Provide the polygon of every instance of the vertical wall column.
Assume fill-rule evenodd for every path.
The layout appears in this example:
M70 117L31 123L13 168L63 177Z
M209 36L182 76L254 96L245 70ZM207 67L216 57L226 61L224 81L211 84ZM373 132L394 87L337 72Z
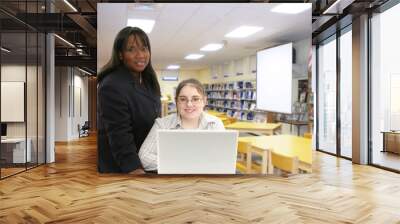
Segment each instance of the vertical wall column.
M54 143L55 129L55 42L53 33L47 33L46 36L46 69L46 104L46 137L46 163L50 163L55 162L55 147ZM46 13L54 12L54 6L51 1L46 1Z
M90 130L91 132L95 132L97 129L97 78L95 77L90 77L88 80L88 91L89 97L88 95L89 116Z
M54 35L50 33L46 35L46 95L46 163L51 163L55 161L55 147L54 143L55 129L55 54L55 50Z
M71 83L72 85L71 76L71 67L56 67L55 70L56 73L55 82L56 89L55 90L55 141L69 141L68 133L71 131L69 126L71 122L70 120L71 114L70 104L71 98Z
M352 38L352 75L353 73L352 82L352 93L353 97L352 104L352 149L352 159L354 163L361 164L368 164L368 88L368 30L369 32L368 23L368 15L362 15L354 19L353 18L352 31L353 31Z

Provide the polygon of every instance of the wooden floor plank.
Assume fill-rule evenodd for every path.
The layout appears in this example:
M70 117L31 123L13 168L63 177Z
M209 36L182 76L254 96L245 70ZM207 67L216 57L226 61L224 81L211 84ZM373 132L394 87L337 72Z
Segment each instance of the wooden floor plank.
M400 175L368 166L356 165L348 161L318 152L314 153L313 173L296 175L288 177L272 176L165 176L139 176L115 174L98 174L96 166L96 137L90 137L67 143L56 144L56 163L42 166L0 181L0 223L212 223L400 223Z

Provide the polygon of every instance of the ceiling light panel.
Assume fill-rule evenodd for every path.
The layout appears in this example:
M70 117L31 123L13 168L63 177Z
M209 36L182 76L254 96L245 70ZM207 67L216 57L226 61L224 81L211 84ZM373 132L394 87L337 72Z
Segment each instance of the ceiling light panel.
M284 4L279 4L279 5L271 9L271 12L287 14L297 14L305 11L311 8L311 3L282 3Z
M234 38L244 38L252 35L264 29L263 27L253 26L241 26L237 28L225 35L225 37Z
M199 54L190 54L186 56L185 59L190 60L197 60L203 57L205 55Z
M208 44L204 46L199 50L203 51L215 51L220 50L223 46L223 44L219 44L211 43L212 44Z

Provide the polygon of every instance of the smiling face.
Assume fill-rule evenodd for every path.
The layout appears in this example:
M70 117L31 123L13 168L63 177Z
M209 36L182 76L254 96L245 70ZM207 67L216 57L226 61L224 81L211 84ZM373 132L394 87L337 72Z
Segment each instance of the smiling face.
M177 103L177 109L179 114L183 120L189 120L198 119L203 111L205 104L205 98L193 85L187 84L180 90L179 94L176 99Z
M131 35L128 39L125 48L123 52L120 52L120 58L126 66L126 67L132 71L137 73L141 72L145 69L149 62L150 58L150 52L147 46L145 46L141 39L137 36Z

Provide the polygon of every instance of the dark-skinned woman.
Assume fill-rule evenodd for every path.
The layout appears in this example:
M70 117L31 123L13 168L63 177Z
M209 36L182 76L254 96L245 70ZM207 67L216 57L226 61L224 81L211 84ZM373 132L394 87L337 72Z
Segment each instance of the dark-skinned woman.
M114 41L111 59L103 68L98 77L98 103L97 107L98 125L98 171L102 173L128 173L139 174L144 173L143 168L138 155L138 151L150 130L156 118L159 117L161 109L160 94L160 87L154 70L151 63L151 51L149 39L145 32L136 27L126 27L119 32Z

